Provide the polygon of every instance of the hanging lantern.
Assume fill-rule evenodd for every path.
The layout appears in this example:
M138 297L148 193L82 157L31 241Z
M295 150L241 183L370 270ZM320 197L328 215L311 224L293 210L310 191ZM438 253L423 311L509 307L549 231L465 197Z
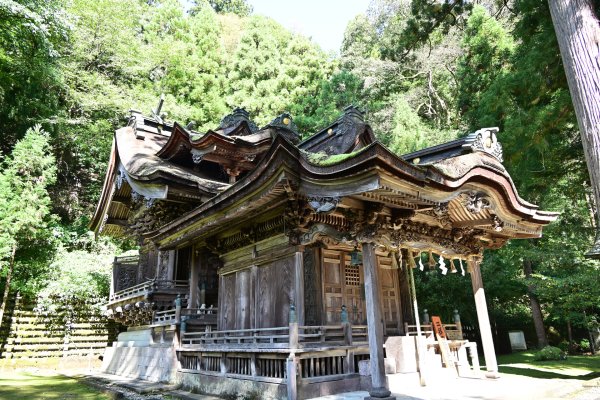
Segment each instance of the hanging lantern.
M409 255L408 259L409 267L412 268L416 268L417 266L414 259L414 254L411 252L413 251L409 251Z
M389 254L391 258L391 268L394 269L398 269L400 268L399 265L396 253L394 252L390 252Z
M433 256L433 253L430 249L429 255L429 259L428 263L429 267L430 270L434 270L437 264Z
M351 266L355 266L362 265L362 253L358 251L357 247L355 246L353 250L350 255L351 255Z

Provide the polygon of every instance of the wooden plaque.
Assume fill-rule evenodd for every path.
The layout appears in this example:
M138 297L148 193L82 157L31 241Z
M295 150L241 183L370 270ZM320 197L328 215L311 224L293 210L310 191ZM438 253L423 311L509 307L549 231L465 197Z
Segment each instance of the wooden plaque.
M439 316L432 316L431 319L432 327L434 331L437 338L439 339L441 338L446 339L447 337L445 330L443 327L441 320Z

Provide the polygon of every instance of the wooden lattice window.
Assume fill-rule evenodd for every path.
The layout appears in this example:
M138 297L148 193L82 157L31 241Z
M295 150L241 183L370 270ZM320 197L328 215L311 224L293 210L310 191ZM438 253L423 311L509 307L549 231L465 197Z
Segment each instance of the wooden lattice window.
M360 281L360 273L359 266L356 266L346 265L345 270L345 282L346 286L360 286L361 282Z

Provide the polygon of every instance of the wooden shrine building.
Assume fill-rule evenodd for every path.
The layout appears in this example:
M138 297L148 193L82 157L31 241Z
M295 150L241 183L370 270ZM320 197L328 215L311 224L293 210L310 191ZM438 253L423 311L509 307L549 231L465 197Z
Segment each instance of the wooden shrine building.
M370 359L371 378L367 385L372 398L389 398L384 367L384 342L386 338L410 335L405 326L416 324L407 272L421 263L422 252L436 269L471 275L488 377L498 373L479 265L484 249L498 249L510 239L538 238L544 226L557 218L520 198L502 162L502 151L494 128L482 129L460 139L402 156L395 155L378 142L358 109L349 106L333 124L302 141L290 115L282 114L261 129L254 124L246 111L238 109L223 119L217 128L202 134L181 125L133 112L127 125L116 132L102 194L90 227L98 234L128 235L140 241L140 257L115 258L108 314L128 327L103 360L107 372L158 380L171 380L207 393L260 390L265 398L304 398L364 388L365 382L358 373L361 360Z

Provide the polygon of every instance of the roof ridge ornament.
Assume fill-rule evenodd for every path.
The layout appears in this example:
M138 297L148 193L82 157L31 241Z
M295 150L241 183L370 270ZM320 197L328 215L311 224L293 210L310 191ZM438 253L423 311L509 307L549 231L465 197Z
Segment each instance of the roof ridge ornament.
M164 93L162 93L159 98L159 101L157 105L156 109L151 110L151 113L153 117L159 124L163 124L164 122L161 115L161 111L164 103L164 99L165 99Z
M480 129L470 134L466 137L462 146L464 148L468 148L474 151L484 152L491 155L501 162L503 162L503 153L502 146L499 142L496 134L500 131L498 127L489 127Z
M261 129L272 128L276 128L283 129L293 134L292 136L288 135L283 135L293 143L296 144L300 141L300 136L298 132L298 128L294 122L292 117L289 112L284 112L276 117L263 128Z
M247 123L250 130L253 134L259 130L258 126L250 119L249 112L243 108L237 107L230 114L226 115L221 121L219 126L218 126L217 130L224 130L228 128L234 127L238 125L244 121Z
M340 119L345 119L349 118L355 121L363 122L363 124L365 120L364 116L364 112L360 110L360 108L352 104L347 106L343 109L343 113Z

